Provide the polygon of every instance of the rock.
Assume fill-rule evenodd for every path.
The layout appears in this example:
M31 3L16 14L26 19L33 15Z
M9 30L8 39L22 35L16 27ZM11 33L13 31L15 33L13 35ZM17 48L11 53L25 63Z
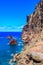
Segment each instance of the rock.
M43 53L43 41L38 41L40 42L36 42L36 45L35 43L33 47L31 43L31 47L28 52L29 53L32 53L34 51L35 52L39 52ZM30 51L31 51L32 52L30 52Z
M21 53L17 54L14 56L14 61L15 63L18 59L18 57L20 54ZM20 60L20 57L19 58Z
M14 39L10 39L12 40L8 43L11 45L16 45L17 43L18 42Z
M12 45L13 45L17 44L17 40L15 39L13 39L13 37L9 35L8 37L7 35L8 40L9 38L10 40L9 44Z
M29 65L33 65L33 61L31 61L27 64Z
M17 55L14 57L16 62L19 63L16 65L43 65L43 1L41 0L36 7L35 10L31 15L27 16L27 22L23 29L22 36L22 38L23 42L28 43L24 46L24 50L18 55Z
M20 53L21 54L16 54L14 57L14 61L18 62L19 65L23 64L24 65L41 65L42 64L43 65L42 61L43 63L43 41L41 40L40 42L36 42L36 44L30 44L29 46L27 45L25 46L25 50ZM33 62L32 63L32 61L33 61Z
M30 39L27 32L25 30L22 35L22 39L24 43L28 43L30 40Z
M37 6L36 6L35 10L31 15L27 16L27 22L25 26L24 25L23 29L22 33L23 32L22 34L22 38L23 42L26 42L26 38L27 40L29 38L30 40L31 35L32 37L34 36L34 35L32 36L33 35L31 34L36 34L37 32L37 34L42 32L43 28L43 2L41 0ZM41 9L41 10L40 11L40 9ZM33 33L33 32L34 32L35 33ZM31 37L31 39L32 39L32 38ZM43 40L43 39L42 38L42 40ZM27 41L28 43L28 40Z
M32 52L30 55L31 58L36 61L40 62L41 61L42 63L43 59L43 53L36 52Z

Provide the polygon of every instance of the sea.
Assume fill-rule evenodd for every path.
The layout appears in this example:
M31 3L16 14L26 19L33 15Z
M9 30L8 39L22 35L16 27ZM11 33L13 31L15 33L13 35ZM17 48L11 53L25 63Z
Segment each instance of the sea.
M21 38L22 32L0 32L0 65L15 65L15 63L14 62L10 63L10 60L12 60L14 55L21 52L22 51L24 46L22 41ZM17 45L9 45L10 39L7 38L8 35L9 37L9 35L13 37L13 38L17 40L18 44L17 42Z

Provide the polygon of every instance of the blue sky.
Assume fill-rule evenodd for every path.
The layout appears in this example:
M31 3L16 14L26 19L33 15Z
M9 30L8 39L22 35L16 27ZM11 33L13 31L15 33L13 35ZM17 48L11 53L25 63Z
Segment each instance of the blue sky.
M21 31L23 27L26 23L26 16L30 14L34 11L36 4L40 1L38 0L0 0L0 32L2 32L6 31L4 32L9 31Z

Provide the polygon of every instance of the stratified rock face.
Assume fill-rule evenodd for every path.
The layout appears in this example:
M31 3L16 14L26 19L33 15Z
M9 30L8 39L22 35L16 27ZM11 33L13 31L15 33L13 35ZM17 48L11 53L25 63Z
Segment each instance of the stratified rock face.
M22 39L24 42L28 43L31 39L33 37L32 35L40 33L43 30L43 0L40 1L36 7L34 12L33 12L34 13L28 16L27 16L27 24L24 27L23 29ZM29 36L31 36L29 37ZM31 38L30 38L31 37Z
M29 16L27 16L27 24L24 26L23 31L22 38L23 42L28 43L30 44L26 44L24 47L24 49L20 54L16 54L14 57L14 61L15 61L19 63L16 65L43 65L43 0L41 0L36 7L35 11L34 12L34 13Z

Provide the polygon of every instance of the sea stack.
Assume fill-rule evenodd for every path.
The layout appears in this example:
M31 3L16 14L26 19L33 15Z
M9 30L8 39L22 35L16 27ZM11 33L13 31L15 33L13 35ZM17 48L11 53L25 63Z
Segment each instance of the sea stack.
M15 39L10 35L6 37L9 39L10 39L9 45L16 45L17 44L17 40Z
M14 39L10 39L12 40L8 43L11 45L16 45L17 43L18 42Z

